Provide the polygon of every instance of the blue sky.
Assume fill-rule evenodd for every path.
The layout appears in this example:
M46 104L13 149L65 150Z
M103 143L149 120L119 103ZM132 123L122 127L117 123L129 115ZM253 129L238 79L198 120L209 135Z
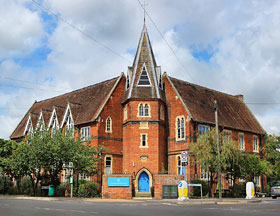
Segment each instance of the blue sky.
M129 63L97 43L41 9L29 0L0 0L0 21L0 57L0 123L3 127L0 131L0 137L8 138L28 109L36 100L40 100L118 76L122 72L127 72L127 66L131 65L134 57L143 23L143 12L137 1L125 0L106 0L102 1L94 0L39 0L41 4L103 44L109 47L129 61ZM146 19L149 34L158 65L171 76L231 94L243 94L246 102L252 102L257 104L248 105L267 132L279 134L280 129L280 66L279 62L280 52L280 1L274 0L245 1L241 0L210 0L192 0L188 1L178 0L172 1L162 0L160 5L157 0L148 0L147 11L184 66L185 70L174 56L150 20Z

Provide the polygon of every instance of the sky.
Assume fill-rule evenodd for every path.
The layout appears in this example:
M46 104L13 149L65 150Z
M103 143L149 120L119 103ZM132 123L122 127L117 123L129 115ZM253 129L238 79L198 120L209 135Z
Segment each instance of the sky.
M131 66L135 54L143 24L143 10L137 0L35 0L52 13L46 12L31 0L0 0L0 138L8 139L12 132L33 103L48 98L119 76L122 72L127 73L127 67ZM267 133L280 135L280 127L280 0L165 0L146 0L146 24L157 63L170 76L233 95L243 94L245 101ZM176 55L170 50L169 45Z

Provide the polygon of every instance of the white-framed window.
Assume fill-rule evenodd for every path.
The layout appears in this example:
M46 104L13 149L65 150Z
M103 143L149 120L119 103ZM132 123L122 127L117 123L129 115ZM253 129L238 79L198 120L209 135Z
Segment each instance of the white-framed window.
M57 118L55 113L54 113L52 121L52 125L51 123L52 127L51 132L51 136L53 136L59 128L59 126Z
M40 131L43 131L45 128L44 121L42 113L41 114L38 120L36 128L37 129Z
M165 112L164 107L162 104L160 107L160 119L163 120L165 119Z
M208 179L208 171L202 168L201 167L200 179L203 180L207 181Z
M105 164L105 168L103 169L105 169L104 173L108 175L108 174L112 174L112 156L111 155L109 156L105 156L105 162L104 160Z
M66 133L70 133L72 138L74 137L74 123L69 110L68 111L66 120L66 124L65 129Z
M83 174L79 174L79 180L91 181L90 180L90 176L88 174L82 173Z
M259 152L259 140L258 136L255 136L254 134L253 139L253 152Z
M243 133L239 133L239 140L238 138L239 146L240 150L245 150L244 138L244 134Z
M206 125L198 125L198 133L199 135L203 135L204 134L210 130L210 127Z
M148 134L146 133L141 133L140 136L140 148L148 148Z
M231 141L231 131L229 130L224 130L223 133L224 144L229 144Z
M106 125L105 132L108 133L112 133L112 121L111 117L108 117L106 120Z
M177 174L180 175L184 175L185 173L185 168L186 167L182 166L181 155L177 155L176 157L177 169Z
M185 138L185 120L184 116L178 116L176 119L176 140L184 140Z
M33 134L33 130L32 121L31 120L28 122L27 129L28 127L27 131L27 135L29 135L33 136L34 132ZM30 117L30 119L31 119L31 118Z
M124 120L127 120L128 116L128 110L127 103L124 107Z
M260 180L260 176L256 176L255 178L254 176L254 181L257 187L260 187L261 185Z
M86 126L88 127L82 127L80 133L82 141L86 141L90 139L90 126Z
M147 103L140 103L138 106L138 117L150 117L150 105Z

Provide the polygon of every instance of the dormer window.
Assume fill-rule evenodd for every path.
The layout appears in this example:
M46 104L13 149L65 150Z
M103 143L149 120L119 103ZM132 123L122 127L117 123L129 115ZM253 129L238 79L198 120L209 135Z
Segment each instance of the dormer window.
M31 120L28 122L28 124L27 129L28 127L27 131L27 135L31 135L32 137L33 133L33 128Z
M60 129L59 128L59 126L57 118L55 111L52 118L51 127L52 125L51 134L53 136L55 134L56 130Z
M150 81L147 70L146 71L146 66L144 65L142 69L142 71L138 82L138 86L148 86L152 85L150 83Z
M130 85L129 75L127 74L126 87L128 89Z
M36 129L40 131L44 131L43 130L45 127L43 117L43 115L41 114L38 120L37 124Z
M65 130L67 134L67 132L71 133L71 137L74 137L74 123L71 116L70 111L69 109L68 111L66 121L66 125Z

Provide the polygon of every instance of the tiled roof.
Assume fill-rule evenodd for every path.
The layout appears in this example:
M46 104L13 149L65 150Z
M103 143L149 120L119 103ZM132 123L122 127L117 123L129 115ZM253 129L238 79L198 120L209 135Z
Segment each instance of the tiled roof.
M266 132L264 130L251 112L245 103L241 100L234 96L220 92L197 85L170 77L168 77L171 82L177 91L191 116L190 117L195 121L205 123L215 124L214 104L214 100L216 100L218 104L218 115L219 125L225 127L247 131L259 134L263 134Z
M45 123L46 126L48 126L51 114L54 108L55 108L58 119L60 126L62 119L63 121L64 114L68 104L69 104L72 112L72 116L74 121L74 124L77 125L93 121L98 117L98 114L104 103L106 99L120 78L121 77L117 77L94 85L93 85L68 93L52 98L38 102L35 102L26 114L13 132L10 137L12 139L18 138L23 136L24 130L30 113L31 114L32 122L34 129L35 127L42 110Z

